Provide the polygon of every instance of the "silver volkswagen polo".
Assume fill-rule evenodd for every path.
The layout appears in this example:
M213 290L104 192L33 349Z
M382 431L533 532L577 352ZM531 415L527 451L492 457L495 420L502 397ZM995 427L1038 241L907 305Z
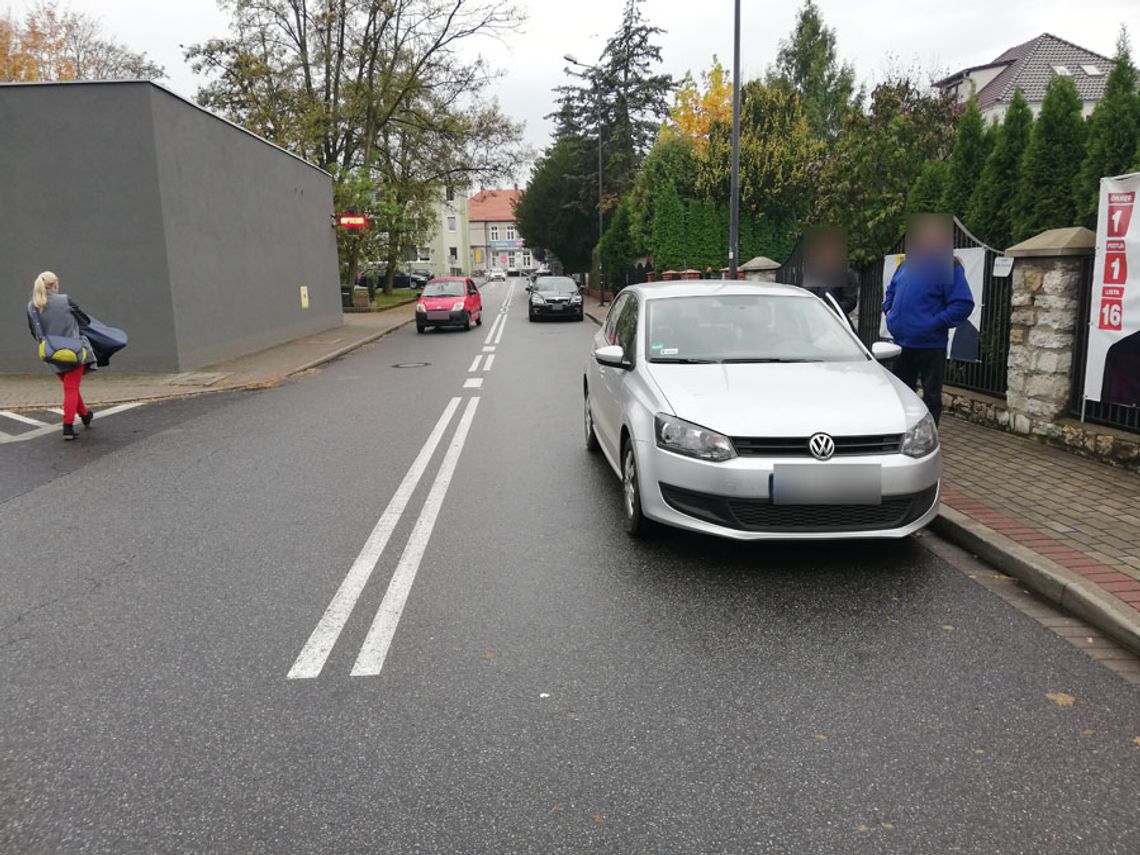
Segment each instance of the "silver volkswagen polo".
M937 430L922 401L879 363L898 354L897 345L877 343L868 351L845 322L816 296L797 288L774 283L682 283L638 285L621 291L593 342L583 378L586 447L601 451L622 482L626 529L638 536L651 521L738 540L903 537L927 524L939 510L940 458Z

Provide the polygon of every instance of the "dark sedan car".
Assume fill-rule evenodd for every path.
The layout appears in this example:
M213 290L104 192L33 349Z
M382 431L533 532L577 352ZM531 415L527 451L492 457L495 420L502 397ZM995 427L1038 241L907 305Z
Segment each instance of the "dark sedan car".
M577 284L570 277L556 276L538 277L532 285L526 287L530 293L528 317L530 321L547 317L572 318L581 322L584 318L583 300Z

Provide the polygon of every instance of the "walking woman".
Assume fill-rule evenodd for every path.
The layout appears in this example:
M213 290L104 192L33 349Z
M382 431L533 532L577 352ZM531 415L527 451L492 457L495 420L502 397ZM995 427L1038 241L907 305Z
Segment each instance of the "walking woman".
M80 384L88 367L95 364L96 358L88 341L81 333L76 314L78 308L66 294L59 293L59 279L53 272L45 271L38 276L34 282L32 299L28 306L28 321L33 337L42 342L46 336L83 341L78 357L72 364L51 363L63 385L63 440L73 440L77 438L73 423L77 414L86 428L92 426L93 414L84 403L80 393Z

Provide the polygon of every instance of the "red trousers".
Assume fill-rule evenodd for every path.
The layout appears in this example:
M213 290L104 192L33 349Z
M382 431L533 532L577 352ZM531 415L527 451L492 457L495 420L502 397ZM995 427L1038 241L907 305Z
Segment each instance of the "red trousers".
M64 409L63 424L70 424L74 422L76 415L85 416L90 412L84 403L80 393L80 384L85 372L85 367L81 366L57 375L63 384L64 392L63 411Z

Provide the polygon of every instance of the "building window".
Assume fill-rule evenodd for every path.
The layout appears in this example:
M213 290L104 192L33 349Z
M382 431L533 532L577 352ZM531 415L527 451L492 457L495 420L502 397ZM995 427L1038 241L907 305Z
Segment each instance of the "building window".
M431 259L431 249L429 248L420 247L417 250L418 261L425 262L429 262Z
M458 262L458 248L452 245L449 249L449 261L453 263Z
M453 233L457 231L457 216L447 216L447 223L448 231Z
M532 267L533 263L531 253L528 251L524 251L522 255L523 260L522 264L524 269L528 269Z
M514 224L510 224L506 226L506 240L516 240L516 229Z
M446 189L445 194L445 198L447 202L452 202L455 198L455 193L453 188L449 186Z
M1098 66L1094 65L1083 65L1080 66L1086 74L1094 77L1103 76L1105 72Z
M1072 73L1068 67L1064 65L1053 65L1052 67L1055 73L1060 76L1071 77Z
M490 225L490 240L494 242L499 240L499 229L498 225Z
M512 270L517 269L517 254L513 251L508 254L508 267Z

